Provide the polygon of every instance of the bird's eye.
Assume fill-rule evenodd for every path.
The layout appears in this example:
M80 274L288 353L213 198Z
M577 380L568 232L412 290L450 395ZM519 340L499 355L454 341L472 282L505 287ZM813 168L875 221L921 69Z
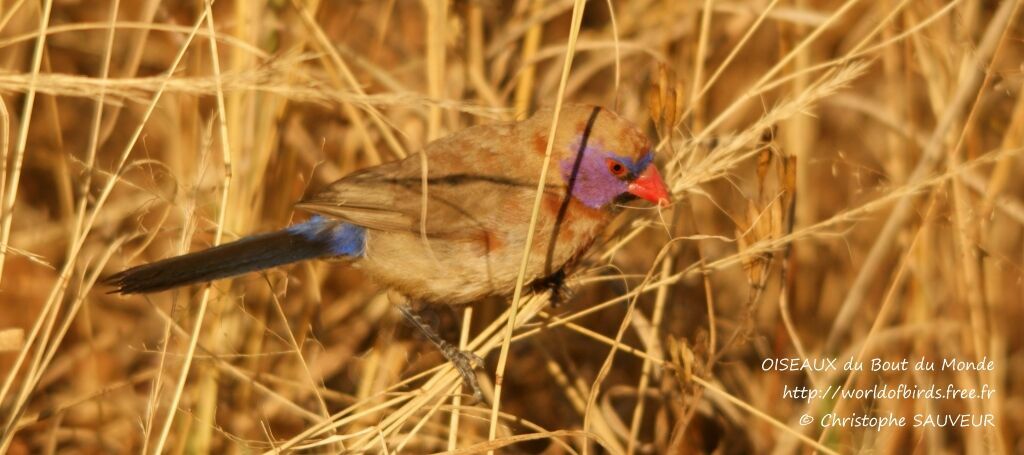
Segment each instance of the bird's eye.
M622 177L627 174L627 170L625 166L621 163L613 159L609 158L606 163L611 174L617 177Z

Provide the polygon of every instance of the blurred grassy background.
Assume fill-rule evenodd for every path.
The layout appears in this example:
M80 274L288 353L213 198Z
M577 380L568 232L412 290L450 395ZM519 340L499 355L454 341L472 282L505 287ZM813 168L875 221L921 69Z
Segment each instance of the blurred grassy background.
M1024 215L1021 148L1024 137L1024 35L1018 1L593 1L535 0L228 1L0 0L0 208L0 378L0 453L88 452L250 453L277 448L419 453L500 448L505 453L747 453L820 451L898 453L1024 453L1024 339L1017 327L1024 318ZM460 382L435 351L400 322L387 294L353 270L327 263L305 264L196 288L128 298L112 295L95 280L117 270L291 223L295 200L354 170L407 155L433 139L475 124L518 117L555 102L567 51L575 55L564 99L606 105L648 129L677 202L665 211L631 210L612 226L569 282L578 292L569 304L539 312L546 296L533 296L519 313L529 320L510 347L499 416L488 404L449 398ZM992 372L763 372L763 358L992 359ZM783 397L784 386L874 385L994 387L988 400L796 400ZM800 415L917 413L994 414L995 428L823 428L798 425ZM486 302L469 310L438 311L446 336L482 343L489 363L479 376L490 395L508 302ZM571 39L573 9L582 12L578 39Z

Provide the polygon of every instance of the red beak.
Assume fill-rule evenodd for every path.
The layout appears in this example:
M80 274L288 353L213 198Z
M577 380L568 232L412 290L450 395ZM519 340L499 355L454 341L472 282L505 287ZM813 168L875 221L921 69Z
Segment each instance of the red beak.
M628 185L628 192L643 199L659 205L663 207L668 205L670 201L668 192L661 176L656 167L652 164L638 177Z

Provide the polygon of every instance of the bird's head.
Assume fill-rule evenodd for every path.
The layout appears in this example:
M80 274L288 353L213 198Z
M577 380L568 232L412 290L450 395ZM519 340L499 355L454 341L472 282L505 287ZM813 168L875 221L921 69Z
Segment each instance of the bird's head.
M669 195L663 180L654 163L654 151L646 135L631 122L606 109L590 105L567 104L562 107L552 153L552 169L548 172L557 174L556 179L570 188L573 197L581 203L593 209L611 208L617 204L638 198L663 206L669 204ZM533 147L540 153L544 153L547 141L546 131L550 128L552 109L548 108L540 111L527 121L535 131L545 131L535 134Z

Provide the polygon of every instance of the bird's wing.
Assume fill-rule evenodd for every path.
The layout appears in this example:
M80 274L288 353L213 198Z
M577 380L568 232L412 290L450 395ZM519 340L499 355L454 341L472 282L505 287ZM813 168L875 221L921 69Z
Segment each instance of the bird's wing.
M341 219L373 230L421 232L431 237L468 236L503 228L500 224L503 219L507 220L510 211L519 212L528 207L536 188L535 182L498 175L494 172L482 171L479 166L455 165L444 160L430 160L427 165L426 188L427 196L426 224L421 223L424 214L423 181L420 155L414 155L404 160L370 168L349 175L331 184L321 192L297 205L301 209Z

